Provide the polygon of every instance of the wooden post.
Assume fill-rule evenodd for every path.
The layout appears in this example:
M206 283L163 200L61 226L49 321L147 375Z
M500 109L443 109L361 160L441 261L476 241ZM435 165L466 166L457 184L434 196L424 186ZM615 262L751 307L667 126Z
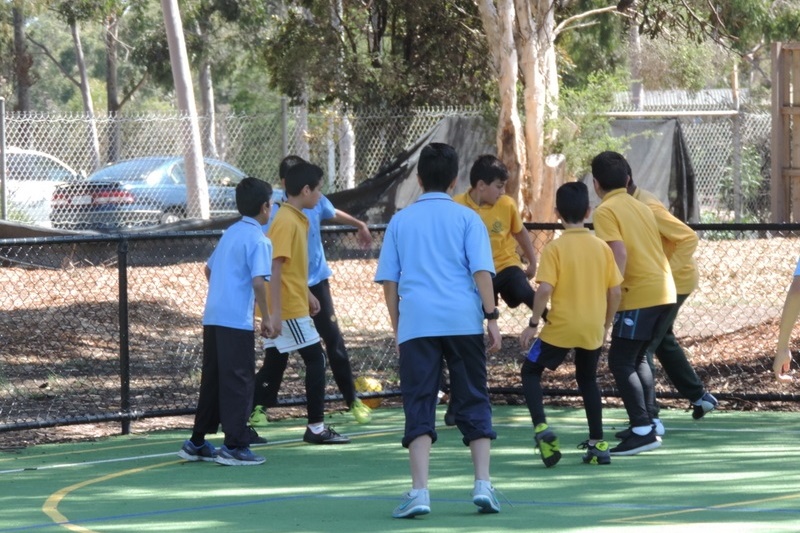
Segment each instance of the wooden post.
M782 75L781 61L783 53L782 48L782 42L772 43L771 58L772 67L771 71L772 99L771 112L772 116L771 139L771 182L770 193L772 221L778 223L788 221L788 213L787 204L788 196L783 174L783 117L781 112L782 104Z

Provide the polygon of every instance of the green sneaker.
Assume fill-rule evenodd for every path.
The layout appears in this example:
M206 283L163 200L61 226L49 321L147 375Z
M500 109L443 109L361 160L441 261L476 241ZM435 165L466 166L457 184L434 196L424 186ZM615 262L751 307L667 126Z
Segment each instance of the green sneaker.
M356 398L350 407L350 411L357 423L361 424L365 424L371 421L371 409L363 403L360 399Z
M267 413L265 408L260 405L256 405L251 414L248 421L248 425L252 427L266 427L268 424Z
M582 456L583 463L595 465L603 465L610 464L611 458L609 451L609 444L605 441L598 441L593 445L589 445L587 440L578 445L578 448L586 450L586 453Z
M561 457L559 442L556 435L546 424L542 423L535 427L535 435L536 447L539 449L542 460L547 468L557 465Z

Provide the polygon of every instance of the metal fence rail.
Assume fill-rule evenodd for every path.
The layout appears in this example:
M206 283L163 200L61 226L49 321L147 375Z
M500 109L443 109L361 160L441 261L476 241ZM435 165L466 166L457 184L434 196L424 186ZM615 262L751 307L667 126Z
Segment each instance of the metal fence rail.
M97 421L121 421L124 433L131 419L191 413L195 407L201 367L201 323L206 287L202 266L218 240L220 231L151 235L72 237L0 240L0 408L0 432ZM701 273L701 286L684 304L675 328L699 375L728 408L747 408L764 401L800 401L800 396L777 388L770 373L782 305L800 247L800 225L696 225L701 241L696 255ZM355 374L379 378L386 394L398 393L397 361L381 288L372 282L383 233L383 226L371 228L375 237L372 249L361 249L349 228L324 228L323 237L334 274L331 281L338 321L345 337ZM502 352L490 356L490 386L496 392L518 394L520 349L517 338L529 316L527 308L507 309L501 304L500 328L504 335ZM280 398L285 404L303 402L302 361L291 356ZM570 365L566 365L546 378L550 394L577 395ZM529 228L539 249L559 232L556 225L531 224ZM609 398L616 395L612 378L603 365L600 386ZM672 386L659 374L658 388L663 398L671 397ZM330 401L339 397L331 377L327 389ZM253 354L259 366L262 353Z

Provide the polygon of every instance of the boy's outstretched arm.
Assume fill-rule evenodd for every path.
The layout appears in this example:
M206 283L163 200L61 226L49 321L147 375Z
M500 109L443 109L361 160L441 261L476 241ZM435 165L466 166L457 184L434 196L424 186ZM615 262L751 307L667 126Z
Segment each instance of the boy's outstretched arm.
M512 234L518 243L528 261L528 266L525 272L528 279L532 279L535 275L537 266L537 260L535 250L527 230L524 229L519 232Z
M488 271L479 271L472 274L479 292L484 312L490 312L496 308L492 282L492 274ZM489 343L488 352L495 352L499 350L501 346L501 338L496 319L487 320L487 329L489 337Z
M795 275L787 293L783 308L781 317L777 350L773 364L773 370L778 381L783 382L791 381L791 377L787 374L789 370L791 361L791 353L789 347L789 343L792 331L800 313L800 277Z
M252 279L252 284L254 291L256 304L261 312L260 335L263 337L270 338L272 331L272 326L270 322L270 316L268 311L266 283L263 276L257 276Z
M357 228L358 230L357 235L360 243L365 247L371 246L372 242L372 236L368 228L367 224L347 213L338 209L335 209L335 216L330 219L340 225L349 225Z

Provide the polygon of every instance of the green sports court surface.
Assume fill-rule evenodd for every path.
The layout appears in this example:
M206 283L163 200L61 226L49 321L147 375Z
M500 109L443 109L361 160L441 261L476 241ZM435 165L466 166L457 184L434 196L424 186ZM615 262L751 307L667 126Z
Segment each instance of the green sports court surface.
M471 502L472 474L469 453L455 428L442 427L431 458L431 514L413 519L393 520L390 513L410 484L406 450L399 445L404 418L400 409L376 409L373 423L359 427L342 414L328 420L354 440L347 446L313 446L302 443L303 420L277 421L262 432L271 442L253 448L268 459L264 466L226 467L211 463L187 463L175 456L188 430L116 437L95 442L39 446L0 454L0 531L153 532L473 532L539 531L556 532L800 532L800 414L769 412L714 412L698 423L685 410L662 411L667 432L662 448L633 457L614 457L610 466L584 466L578 444L587 437L582 410L570 408L548 409L549 423L559 436L564 457L555 468L546 469L533 449L531 428L525 407L495 407L495 425L499 436L492 447L493 484L501 493L501 514L480 516ZM626 424L623 410L608 408L604 413L608 440ZM210 439L216 446L222 442L219 435Z

